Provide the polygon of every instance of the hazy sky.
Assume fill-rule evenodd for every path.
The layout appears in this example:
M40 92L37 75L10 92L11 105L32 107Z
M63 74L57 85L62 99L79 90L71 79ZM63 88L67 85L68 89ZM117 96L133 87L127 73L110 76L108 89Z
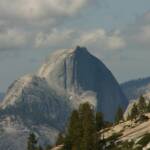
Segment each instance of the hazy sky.
M12 0L0 0L0 91L5 91L12 82L19 77L25 74L31 73L36 71L51 51L64 48L73 48L79 45L87 47L89 51L101 59L113 73L119 82L142 77L150 76L150 0Z

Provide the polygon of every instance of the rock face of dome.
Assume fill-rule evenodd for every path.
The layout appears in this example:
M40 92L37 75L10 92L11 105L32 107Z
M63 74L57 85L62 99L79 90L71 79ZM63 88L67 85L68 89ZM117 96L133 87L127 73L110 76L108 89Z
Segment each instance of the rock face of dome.
M103 111L104 115L107 120L113 120L117 109L120 106L125 109L128 103L126 98L122 92L119 85L116 80L113 76L111 72L107 68L99 59L94 56L90 54L86 48L77 47L76 49L64 50L53 53L41 68L39 71L38 75L46 79L49 85L57 91L63 93L67 93L70 97L70 101L72 108L77 107L81 103L87 101L91 103L96 107L97 111Z
M119 85L115 79L112 74L100 60L89 53L86 48L77 47L76 49L65 50L61 50L53 53L48 59L42 66L39 71L36 75L27 75L17 80L9 87L4 99L0 105L0 150L4 150L8 149L13 150L26 150L26 146L25 142L30 131L34 131L39 137L41 144L47 143L49 142L53 143L59 131L64 129L66 122L71 111L76 108L82 103L87 101L93 105L97 111L103 112L106 120L112 121L119 106L120 106L124 109L126 108L128 103L126 98L122 92Z

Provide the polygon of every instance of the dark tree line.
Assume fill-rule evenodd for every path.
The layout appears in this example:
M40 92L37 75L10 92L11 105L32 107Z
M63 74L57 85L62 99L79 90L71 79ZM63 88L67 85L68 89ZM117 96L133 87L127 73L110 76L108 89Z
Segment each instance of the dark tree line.
M73 111L70 117L69 122L66 133L65 135L61 133L59 134L56 142L56 146L59 145L63 144L64 145L63 150L100 150L101 144L102 143L98 137L99 137L97 133L100 130L104 127L104 122L102 113L99 112L95 113L95 112L89 103L85 103L85 104L80 105L79 109ZM43 149L39 144L38 146L38 141L35 135L36 134L31 133L28 138L28 141L27 146L28 144L27 150L50 150L51 147L46 146L48 147L45 149Z
M123 115L124 113L122 108L120 107L118 107L118 109L116 113L115 120L116 125L117 124L122 120L123 120Z
M64 139L64 145L63 150L97 150L101 149L100 146L100 140L98 137L97 131L98 131L103 128L103 117L102 113L95 113L90 104L89 103L85 103L85 104L80 105L79 109L73 111L71 116L70 119L67 131L67 133Z
M57 140L56 145L63 145L65 146L61 149L64 150L100 150L105 149L106 143L108 142L107 139L101 139L102 135L98 134L100 130L111 125L113 125L109 123L104 121L102 112L95 112L89 103L83 103L85 104L81 104L78 110L74 110L71 115L69 120L69 124L68 124L66 133L65 135L60 133ZM143 116L142 115L147 112L150 112L150 103L146 103L145 97L141 96L139 100L138 104L134 104L132 110L131 109L130 119L136 119L139 115ZM115 123L117 124L121 121L125 120L124 119L123 115L124 113L123 109L119 106L117 112L116 110ZM122 148L131 147L133 147L130 143L122 143L121 146ZM117 150L117 145L113 148ZM121 135L118 135L114 137L117 137Z
M100 112L95 112L95 111L92 106L88 103L85 103L80 105L78 110L74 110L71 115L69 120L67 128L66 133L59 133L55 146L62 145L64 145L63 146L62 150L101 150L104 146L106 141L103 139L102 138L103 136L98 132L102 129L111 125L110 123L104 121L103 116L104 115ZM33 133L31 133L28 139L28 150L50 150L51 146L46 146L48 147L44 149L40 146L38 144L36 137ZM119 107L116 113L115 122L115 123L119 123L121 119L122 121L123 119L123 111L121 107Z
M51 146L49 145L47 145L45 149L42 148L38 143L38 141L35 134L34 133L30 133L30 134L27 141L27 150L49 150L51 149Z

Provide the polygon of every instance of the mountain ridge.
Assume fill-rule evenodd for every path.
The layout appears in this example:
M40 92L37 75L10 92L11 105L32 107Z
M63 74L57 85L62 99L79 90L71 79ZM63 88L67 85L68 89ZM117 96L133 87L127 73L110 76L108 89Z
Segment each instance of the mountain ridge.
M145 77L147 78L141 78L128 81L121 84L120 85L124 93L130 102L131 99L132 100L139 98L140 96L150 92L150 77Z
M77 108L81 103L88 102L94 106L97 111L102 111L106 120L112 121L118 108L120 106L124 109L126 108L128 103L119 85L116 80L111 73L103 63L94 56L89 53L86 48L77 47L76 49L65 50L54 52L35 75L26 75L20 78L11 84L9 88L3 101L0 106L0 129L2 129L2 136L0 136L0 140L4 142L0 144L0 150L6 150L9 145L13 147L9 150L20 150L19 146L24 150L25 150L25 147L22 147L22 141L26 141L25 140L30 131L36 132L40 139L44 139L40 142L43 144L50 142L52 143L55 141L57 133L64 130L70 113L72 110ZM16 143L11 137L17 137L18 135L22 135L20 140ZM5 142L9 140L9 142Z
M116 101L117 105L123 106L123 110L127 106L127 102L125 97L122 91L121 90L119 85L109 69L96 57L92 55L88 51L85 47L79 47L79 46L75 48L77 49L64 50L56 52L49 57L49 59L41 68L38 75L45 78L48 82L50 86L59 91L66 93L66 92L72 97L76 96L80 99L81 96L83 100L82 93L84 95L85 95L85 91L89 91L88 96L90 92L92 95L96 95L95 99L99 99L100 100L95 100L95 106L98 105L97 110L98 111L102 111L107 119L109 120L113 120L115 113L113 110L106 108L108 103L112 102L112 109L116 110L118 106L114 106L113 102ZM75 100L73 98L73 108L74 106L75 105L77 106L81 103L77 104L74 104ZM109 117L111 113L112 115L113 116Z

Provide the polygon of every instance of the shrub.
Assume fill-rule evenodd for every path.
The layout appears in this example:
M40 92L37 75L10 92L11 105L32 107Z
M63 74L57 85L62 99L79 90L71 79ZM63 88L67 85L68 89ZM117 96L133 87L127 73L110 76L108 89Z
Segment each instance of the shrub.
M140 140L139 140L137 144L141 145L143 147L147 145L150 141L150 133L145 134Z

